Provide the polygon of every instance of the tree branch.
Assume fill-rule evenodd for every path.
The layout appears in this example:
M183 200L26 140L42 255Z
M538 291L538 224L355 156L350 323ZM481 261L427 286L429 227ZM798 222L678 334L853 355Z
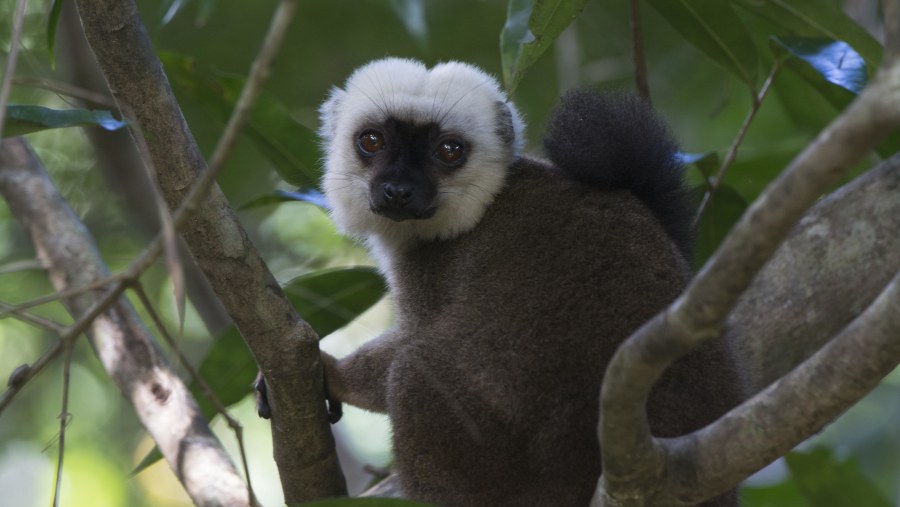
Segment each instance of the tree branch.
M148 333L138 320L134 311L119 290L108 291L100 298L96 292L77 295L63 301L70 312L88 331L92 346L112 379L122 393L132 404L138 417L195 503L202 506L248 505L248 490L219 442L209 429L188 389L168 366ZM36 158L21 137L0 141L0 191L29 234L56 290L85 285L108 276L91 238L52 185ZM69 345L82 330L74 329L61 339L60 343ZM210 487L210 477L215 477L216 487Z
M695 463L696 469L674 468L675 496L681 499L699 501L724 491L787 452L810 436L816 433L879 384L882 378L892 371L900 361L900 271L869 308L837 336L808 360L772 385L713 424L693 434L663 442L672 462ZM698 484L697 477L703 477L703 484Z
M286 501L292 503L347 494L337 459L325 409L322 372L319 360L318 339L314 332L297 314L247 236L219 188L212 182L209 194L181 231L193 255L245 339L266 378L273 417L272 427L275 453ZM149 155L158 172L157 177L169 207L173 209L185 202L186 190L205 168L204 161L183 117L132 0L77 0L85 33L117 102L131 109L148 141Z
M659 491L659 474L678 467L665 462L665 452L650 433L644 409L650 388L671 363L705 340L718 336L723 321L763 264L772 254L804 211L850 166L862 158L889 132L900 125L900 64L892 62L880 71L855 101L804 150L746 212L712 258L675 303L636 332L616 353L605 375L601 396L600 440L603 450L603 473L594 500L594 505L640 505L634 499L646 499L646 490Z
M725 337L746 370L747 394L755 393L784 375L810 356L861 313L878 295L900 265L900 237L897 233L900 214L900 153L882 163L817 203L804 217L749 287L727 319Z

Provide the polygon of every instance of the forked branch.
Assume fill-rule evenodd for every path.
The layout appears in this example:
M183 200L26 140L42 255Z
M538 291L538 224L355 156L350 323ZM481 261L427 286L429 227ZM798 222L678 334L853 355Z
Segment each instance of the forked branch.
M595 506L641 505L650 496L670 499L674 505L685 500L676 486L680 479L665 474L678 468L673 460L680 459L689 439L661 442L652 437L643 411L651 386L671 363L704 341L719 336L723 322L762 266L771 256L800 217L848 168L868 154L885 135L900 126L900 61L888 58L875 78L853 103L804 150L746 212L719 249L678 300L668 309L636 332L620 349L610 364L603 382L599 434L603 451L603 473L593 502ZM691 501L712 496L733 486L741 476L753 471L734 465L717 471L722 482L714 484L703 477L703 487ZM832 412L823 409L807 412L816 416L809 419L785 417L781 429L797 437L807 429L826 425ZM750 427L755 412L787 413L788 406L765 406L756 402L758 407L735 422L733 413L713 425L709 433L698 437L704 440L717 431L716 427L728 419L731 431L740 432ZM759 463L776 458L758 449ZM871 310L866 319L884 316L881 311ZM855 399L841 399L846 409ZM810 395L808 402L825 402ZM800 368L815 368L812 361ZM887 358L896 362L900 357ZM867 321L864 325L877 325Z

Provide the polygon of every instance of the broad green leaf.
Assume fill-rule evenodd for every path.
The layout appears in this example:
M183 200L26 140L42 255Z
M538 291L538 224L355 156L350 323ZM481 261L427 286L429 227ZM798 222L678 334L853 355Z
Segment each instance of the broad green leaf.
M285 284L284 291L299 313L322 338L349 323L381 298L385 290L384 281L373 268L363 267L329 269L311 273L296 278ZM256 374L257 366L237 329L232 326L219 338L198 369L201 374L225 406L234 404L250 393L250 385ZM204 415L210 417L216 412L209 402L192 386Z
M787 34L796 36L825 38L837 41L844 41L855 49L866 61L870 71L877 67L881 60L882 48L880 43L842 11L838 2L827 0L730 0L734 3L784 29Z
M802 493L817 507L891 507L891 503L886 499L873 483L862 474L856 461L851 459L839 463L828 448L818 448L808 452L793 452L784 457L792 475Z
M437 507L430 504L401 499L385 498L361 498L332 499L301 504L304 507Z
M732 187L723 182L719 187L711 199L697 227L694 254L694 265L696 269L700 268L716 250L722 241L747 208L747 201ZM691 192L699 204L706 190L705 185L693 188Z
M313 328L319 335L324 337L347 324L374 304L384 295L386 288L384 280L373 267L354 267L324 270L300 276L289 281L283 288L286 294L298 312Z
M252 141L259 152L271 162L281 178L292 185L300 187L311 187L316 185L320 177L319 162L320 152L315 132L297 121L280 101L264 91L259 96L244 133ZM227 121L240 94L244 81L241 77L215 75L214 71L197 69L194 61L186 57L170 54L160 54L169 76L183 93L217 113L223 122Z
M110 131L118 130L126 126L126 122L115 119L109 111L78 109L59 110L33 105L8 105L7 110L7 121L2 137L11 137L50 129L89 125L95 125Z
M583 9L588 0L509 0L507 18L500 39L500 44L504 81L506 88L510 91L514 90L526 71L544 52Z
M251 385L256 375L258 368L255 361L236 327L232 325L217 340L199 367L199 374L207 383L225 407L232 405L240 401L251 392ZM202 393L198 387L192 383L191 390L197 400L203 414L208 419L216 414L216 410L212 404Z
M753 88L755 88L758 65L758 57L756 47L744 23L734 11L728 1L722 0L650 0L650 4L688 41L720 65Z
M241 210L249 209L288 202L306 202L317 206L327 211L329 207L324 195L317 190L313 189L292 191L278 190L256 198L240 206Z

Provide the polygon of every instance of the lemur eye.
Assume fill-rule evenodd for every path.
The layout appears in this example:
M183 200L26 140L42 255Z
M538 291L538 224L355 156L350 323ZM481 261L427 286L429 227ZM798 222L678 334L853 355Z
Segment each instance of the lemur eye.
M449 139L438 142L434 155L439 161L448 166L453 167L460 165L465 161L466 152L466 148L464 144L454 139Z
M357 146L362 154L370 156L385 148L385 142L382 133L374 130L366 130L358 138Z

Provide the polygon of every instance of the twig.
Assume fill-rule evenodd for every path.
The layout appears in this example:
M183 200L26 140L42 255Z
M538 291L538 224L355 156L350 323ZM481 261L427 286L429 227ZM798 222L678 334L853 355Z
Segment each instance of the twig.
M25 14L26 0L17 0L15 15L14 13L10 50L7 59L7 63L2 83L0 83L0 137L2 137L3 128L5 124L6 115L6 111L11 90L12 78L15 72L20 47Z
M13 314L38 306L73 297L113 284L120 283L123 277L120 273L82 286L63 290L25 302L16 304L4 309L0 310L0 319L4 318L11 314Z
M632 55L636 88L640 97L649 104L652 104L650 91L647 79L646 62L646 57L644 49L641 19L640 12L640 0L630 0L631 34L633 51Z
M781 60L776 60L759 92L755 95L751 108L727 152L719 168L713 181L708 186L693 221L693 227L696 228L707 209L715 193L720 186L728 170L736 159L738 150L751 124L769 91L776 75L781 67Z
M28 260L14 261L0 266L0 275L19 272L35 270L43 270L44 267L39 260L33 259Z
M92 324L95 318L108 309L111 304L124 292L124 284L117 283L96 300L82 316L60 336L59 340L34 363L30 366L17 383L6 390L0 398L0 415L9 404L17 393L30 380L38 375L64 348L69 342L73 342L79 336Z
M61 81L51 79L28 76L17 76L13 78L13 84L18 85L44 89L57 94L72 97L87 102L85 103L94 104L114 110L118 110L118 106L112 98L105 94L99 93Z
M298 0L282 0L273 16L262 46L251 67L250 72L226 126L210 158L207 169L194 183L187 197L177 212L197 206L201 200L200 196L205 196L215 181L215 177L223 167L249 118L254 105L262 90L263 85L269 76L273 62L279 51L289 26L295 15L298 4Z
M17 309L12 305L0 301L0 308L1 308L23 321L48 330L60 336L64 331L64 326L50 319L32 313Z
M53 507L58 507L62 483L63 466L65 449L65 435L70 415L68 411L68 406L70 387L70 371L73 347L73 343L67 341L64 346L65 350L65 354L63 372L63 382L62 403L61 412L59 416L60 424L58 443L59 448L53 499Z
M884 57L886 61L900 58L900 1L896 0L882 0L882 5L885 35L885 41L884 45L885 51Z

